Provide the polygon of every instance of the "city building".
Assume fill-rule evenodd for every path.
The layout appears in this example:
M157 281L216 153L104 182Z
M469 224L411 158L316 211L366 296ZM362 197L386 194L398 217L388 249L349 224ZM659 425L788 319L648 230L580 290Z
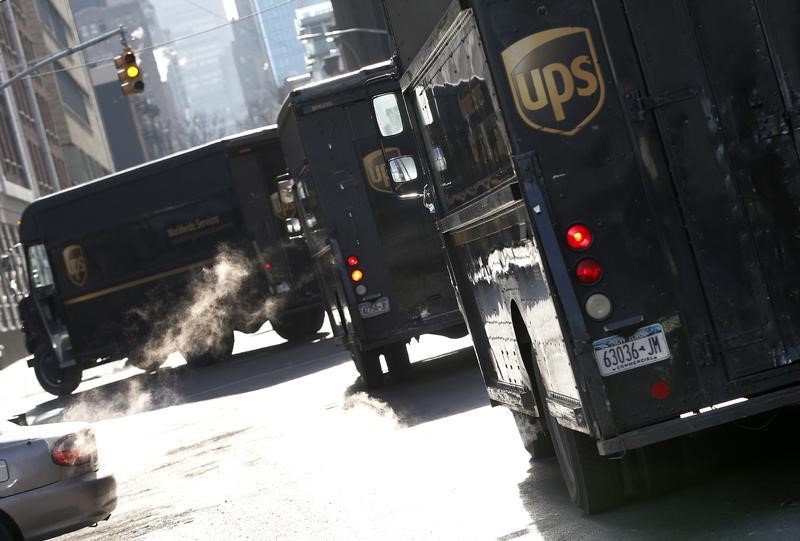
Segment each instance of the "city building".
M174 98L177 93L170 87L170 83L161 79L153 48L157 44L153 37L158 31L152 7L147 0L73 0L72 7L80 39L84 41L107 32L121 25L125 28L132 47L136 51L145 84L144 94L125 96L122 92L112 59L121 53L120 39L113 38L86 50L84 56L90 64L90 75L100 109L115 169L123 169L173 153L179 145L175 127L182 123Z
M182 146L192 146L238 131L246 116L245 100L236 72L233 51L234 33L232 21L237 15L226 10L233 4L217 0L150 0L153 7L165 41L171 41L169 59L169 79L175 75L180 86L173 91L183 95L184 102Z
M327 34L336 28L336 21L331 1L322 1L295 10L295 26L298 38L304 46L306 70L311 74L310 80L321 80L341 73L340 56L335 39Z
M61 107L59 93L41 77L33 77L24 82L15 83L0 94L0 270L3 274L0 288L0 367L25 355L20 322L16 306L24 286L22 279L24 267L18 246L18 222L25 207L38 196L47 194L71 184L58 135L53 111ZM43 33L39 19L24 16L22 1L17 1L0 4L0 80L4 81L24 62L17 50L17 44L27 58L35 58L33 43L36 36ZM40 141L35 119L37 114L42 117L41 131L46 141ZM54 165L55 179L48 172L47 160Z
M64 58L41 71L44 85L55 90L58 97L52 104L51 112L59 142L63 151L70 182L77 184L108 174L114 169L106 140L101 117L83 54L77 53ZM30 33L30 50L26 55L30 59L43 58L80 43L71 11L67 2L51 0L27 0L19 2L23 16L28 22L39 21L35 32Z
M258 18L262 34L265 40L270 69L277 87L281 89L285 88L287 79L302 78L309 73L306 64L305 49L302 43L298 40L297 33L295 11L315 3L315 0L295 0L288 2L284 0L256 0L256 5L259 14Z
M353 71L363 66L374 64L390 58L392 53L384 16L380 0L331 0L338 29L343 32L336 39L342 59L342 68L346 71Z
M237 21L233 26L234 37L233 48L238 78L243 92L247 110L247 120L242 127L246 129L254 128L276 122L281 102L283 98L270 71L265 42L256 15L256 7L253 0L236 0Z

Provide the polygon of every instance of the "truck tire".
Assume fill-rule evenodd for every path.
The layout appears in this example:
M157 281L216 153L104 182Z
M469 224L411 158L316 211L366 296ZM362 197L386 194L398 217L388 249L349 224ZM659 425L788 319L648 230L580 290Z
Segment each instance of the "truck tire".
M191 367L202 367L209 366L213 364L226 361L231 358L234 344L234 336L232 330L222 336L215 349L200 352L196 352L185 355L186 363Z
M521 438L523 445L530 455L533 460L540 460L554 456L555 452L552 440L546 429L546 421L532 417L523 413L511 410L513 417Z
M538 398L547 396L534 354L532 361L532 368L537 393L537 404L542 413L560 470L571 499L578 506L587 514L597 513L617 506L624 502L625 488L620 461L608 459L600 456L593 438L560 425L550 413L544 400Z
M382 350L387 366L389 373L395 381L401 381L405 380L409 377L411 369L411 365L407 349L405 343L396 343L384 347Z
M353 358L363 383L368 390L372 390L382 387L384 383L384 377L380 363L379 354L379 350L371 350L369 351L358 351L353 353Z
M280 317L271 322L273 329L280 336L289 342L303 342L312 339L318 332L322 326L324 319L324 310L320 307L314 309L296 313Z
M39 383L44 390L49 393L60 397L69 395L77 388L81 381L82 377L82 369L77 365L64 368L58 367L58 361L54 352L50 346L46 345L41 345L34 351L34 372Z
M551 415L547 414L549 427L560 469L572 501L588 514L592 514L613 508L623 503L625 495L622 471L619 462L600 456L593 439L587 435L561 426Z

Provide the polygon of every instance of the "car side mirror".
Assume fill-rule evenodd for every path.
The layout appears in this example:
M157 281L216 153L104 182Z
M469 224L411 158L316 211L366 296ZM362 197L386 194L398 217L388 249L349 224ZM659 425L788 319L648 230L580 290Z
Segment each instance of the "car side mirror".
M421 197L422 186L419 180L419 172L414 157L409 155L405 155L390 159L388 163L391 177L393 190L397 196L403 199L409 199Z
M389 160L389 165L392 181L395 184L403 184L417 179L418 175L417 167L414 158L411 156L400 156Z
M280 200L283 205L290 205L294 204L295 200L293 189L295 184L293 179L289 178L282 180L278 181L277 186Z

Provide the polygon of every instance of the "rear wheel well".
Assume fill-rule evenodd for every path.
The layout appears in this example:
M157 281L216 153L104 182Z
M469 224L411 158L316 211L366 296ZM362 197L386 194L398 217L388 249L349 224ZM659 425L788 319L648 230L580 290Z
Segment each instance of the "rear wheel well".
M9 532L12 536L12 541L22 541L23 537L21 532L19 528L13 519L7 514L4 511L0 510L0 527L5 527Z
M512 301L510 309L513 329L518 348L524 368L530 383L530 391L533 395L536 405L539 410L540 415L544 416L546 412L545 408L546 406L544 398L540 396L539 389L537 386L536 376L538 372L534 368L533 364L535 361L532 340L526 324L516 301Z
M532 341L526 325L516 302L517 301L511 301L511 316L514 334L525 370L530 380L532 388L535 390L535 373L533 369L533 356Z

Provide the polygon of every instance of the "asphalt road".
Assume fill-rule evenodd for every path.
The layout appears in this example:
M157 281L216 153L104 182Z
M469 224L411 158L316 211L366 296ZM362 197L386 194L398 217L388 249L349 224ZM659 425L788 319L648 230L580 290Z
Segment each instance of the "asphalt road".
M348 354L324 336L313 343L290 347L269 331L256 336L238 336L237 350L268 346L238 354L230 363L193 371L177 360L151 375L117 362L91 371L76 394L62 400L30 392L23 402L31 423L77 419L95 422L103 466L114 471L119 481L119 506L108 522L62 537L69 540L406 539L608 539L797 539L800 535L800 443L788 434L797 426L784 412L769 425L769 431L741 430L690 442L689 449L704 460L700 475L689 478L666 472L674 487L664 493L597 516L585 517L569 502L555 460L530 463L507 410L490 408L472 354L468 349L422 361L460 344L434 339L413 346L414 379L369 395L360 386ZM15 377L29 377L28 371L17 370Z

